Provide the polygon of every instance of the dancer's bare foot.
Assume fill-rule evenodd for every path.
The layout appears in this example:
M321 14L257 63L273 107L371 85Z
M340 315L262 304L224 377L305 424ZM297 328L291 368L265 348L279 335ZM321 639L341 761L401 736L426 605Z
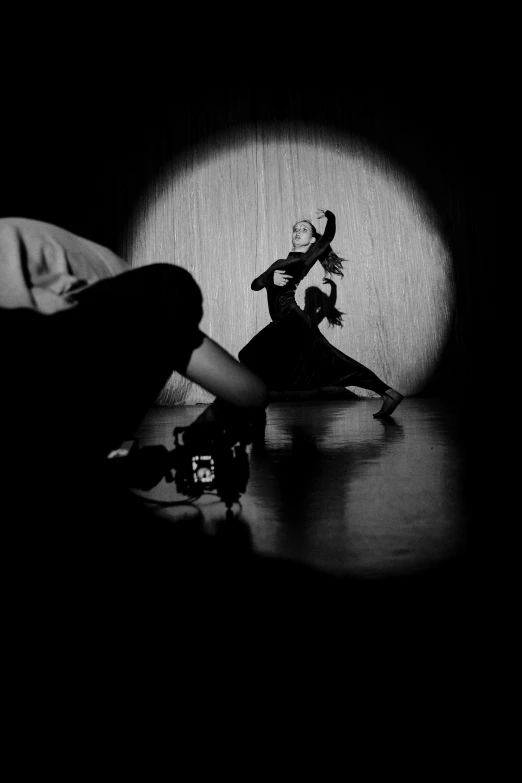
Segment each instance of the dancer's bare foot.
M388 389L383 395L383 404L380 410L374 414L373 418L384 418L390 416L403 399L403 395L392 389Z

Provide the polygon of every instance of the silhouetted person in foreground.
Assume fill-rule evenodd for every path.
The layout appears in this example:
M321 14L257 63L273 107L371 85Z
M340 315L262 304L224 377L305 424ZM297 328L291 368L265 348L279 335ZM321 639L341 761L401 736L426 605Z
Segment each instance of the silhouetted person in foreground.
M4 549L21 584L36 580L42 587L61 573L62 597L70 588L66 579L79 581L80 566L99 574L100 563L117 572L135 560L136 574L154 567L154 558L177 556L160 535L173 535L165 522L150 523L150 512L107 479L107 454L130 438L174 370L216 395L216 401L190 426L196 428L213 421L233 436L243 433L258 416L263 417L268 393L263 382L199 329L202 313L202 292L188 271L174 264L154 264L134 269L110 250L55 226L26 219L0 219L0 319L3 337L1 401L2 420ZM133 550L126 561L122 553Z

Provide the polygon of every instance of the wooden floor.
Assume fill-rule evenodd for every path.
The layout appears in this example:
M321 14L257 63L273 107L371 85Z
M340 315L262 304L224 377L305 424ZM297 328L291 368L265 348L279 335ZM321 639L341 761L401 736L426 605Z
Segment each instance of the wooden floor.
M249 448L250 478L239 505L233 507L235 523L225 523L225 505L214 496L204 496L193 506L164 507L157 513L176 524L198 516L208 537L224 536L255 553L299 563L329 574L362 578L399 577L423 573L459 560L468 549L472 512L464 489L468 455L458 434L458 404L449 398L416 398L405 399L392 418L380 421L371 415L381 406L377 399L275 402L269 406L265 440ZM200 414L204 406L152 408L135 434L142 446L161 444L172 450L174 426L186 426ZM162 482L141 496L165 502L182 500L173 483Z
M80 474L69 512L57 528L42 517L31 529L13 525L18 541L7 549L12 570L10 604L15 613L13 639L30 629L31 637L23 646L34 669L34 638L51 640L49 657L62 664L74 645L82 666L71 656L72 678L98 664L104 678L132 664L125 688L148 655L153 657L152 671L163 652L169 670L177 655L176 678L193 669L227 685L223 670L242 677L257 699L262 673L271 670L285 692L290 672L301 689L313 674L322 684L327 671L337 671L332 693L337 694L339 683L388 679L403 689L407 680L415 691L420 681L426 694L426 671L435 692L441 679L457 678L460 689L463 673L487 640L498 640L495 626L500 600L492 599L493 572L509 539L501 534L505 516L499 506L495 482L502 473L504 454L490 450L491 420L470 415L467 399L406 398L390 421L373 419L380 401L368 399L277 401L270 404L264 442L256 442L249 452L250 479L229 520L223 502L209 495L190 505L163 478L146 490L132 490L144 500L122 493L97 493L88 475ZM204 407L152 407L135 434L142 446L174 447L173 427L189 425ZM179 505L154 506L152 500ZM107 667L108 650L114 661Z

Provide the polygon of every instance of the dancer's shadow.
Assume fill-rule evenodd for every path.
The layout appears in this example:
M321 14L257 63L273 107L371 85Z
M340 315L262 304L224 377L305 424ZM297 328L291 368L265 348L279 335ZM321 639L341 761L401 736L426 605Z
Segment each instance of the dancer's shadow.
M314 324L318 325L326 318L330 326L342 326L342 316L345 314L336 307L337 295L337 285L332 279L325 277L322 282L329 285L331 290L329 295L316 286L310 286L305 290L304 301L304 310L310 318Z

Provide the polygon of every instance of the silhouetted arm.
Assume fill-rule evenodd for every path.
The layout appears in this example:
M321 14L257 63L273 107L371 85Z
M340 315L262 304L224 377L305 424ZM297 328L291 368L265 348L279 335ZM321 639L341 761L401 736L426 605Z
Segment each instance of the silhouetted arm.
M336 303L337 299L337 285L332 279L325 277L323 280L323 284L329 284L331 287L330 293L328 297L328 301L329 307L334 307Z
M242 409L250 409L265 408L267 401L267 389L265 383L244 365L239 362L217 343L205 335L202 344L193 351L183 375L227 403Z
M223 428L227 438L231 438L231 445L238 439L246 438L246 442L252 442L252 427L257 422L263 423L266 419L264 411L268 401L268 391L264 382L208 336L204 336L202 344L193 351L184 375L216 396L215 400L195 420L188 429L193 435L202 426L204 433L206 425L213 424Z

